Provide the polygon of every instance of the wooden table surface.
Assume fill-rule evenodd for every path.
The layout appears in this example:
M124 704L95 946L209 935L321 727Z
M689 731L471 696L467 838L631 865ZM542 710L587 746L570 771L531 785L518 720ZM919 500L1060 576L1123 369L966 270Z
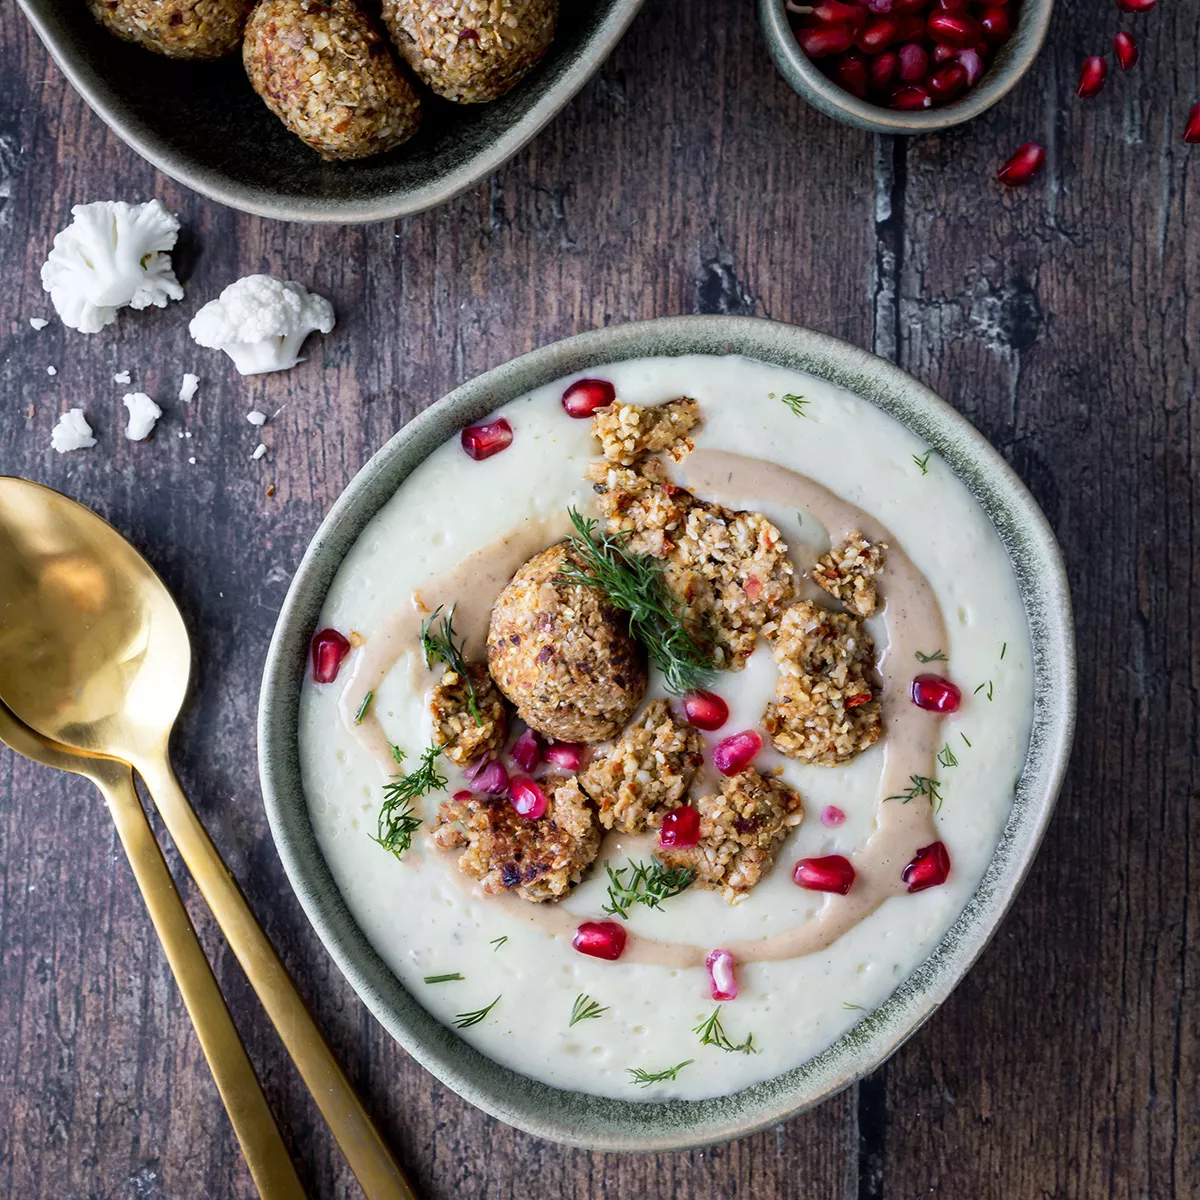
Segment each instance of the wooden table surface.
M1200 152L1180 140L1199 87L1200 8L1166 1L1150 15L1123 19L1110 0L1062 0L1045 53L1014 94L968 128L905 142L848 130L805 107L772 69L749 0L650 0L613 58L536 142L477 190L422 216L364 228L305 228L244 217L183 190L132 154L79 100L10 5L0 29L0 471L39 479L92 505L140 545L179 599L195 641L196 681L175 748L184 785L386 1135L427 1197L714 1198L1177 1198L1200 1197L1200 779L1196 751L1200 711ZM689 312L753 313L805 324L877 350L941 392L997 446L1033 490L1062 541L1075 597L1080 668L1080 727L1068 782L1034 871L988 951L938 1015L867 1081L778 1129L710 1150L645 1157L567 1151L497 1124L440 1086L388 1039L329 961L289 888L269 836L256 781L254 720L259 675L276 613L301 553L328 506L370 454L419 409L475 373L564 335L630 319ZM252 1186L105 811L89 787L0 753L0 1199L250 1198ZM186 231L176 261L188 294L182 306L134 314L95 337L27 322L50 312L38 268L74 202L154 196L181 215ZM257 270L297 277L334 301L340 323L295 371L246 380L186 336L186 317L231 280ZM185 879L182 886L311 1195L354 1196L359 1190L222 941ZM1079 63L1123 25L1138 32L1143 62L1089 102L1072 96ZM152 441L127 443L115 374L124 369L166 409ZM1030 188L1008 192L993 181L999 161L1027 138L1046 144L1050 165ZM60 457L48 445L60 410L84 406L101 444ZM265 461L253 462L252 407L271 412ZM173 400L183 370L203 378L190 407Z

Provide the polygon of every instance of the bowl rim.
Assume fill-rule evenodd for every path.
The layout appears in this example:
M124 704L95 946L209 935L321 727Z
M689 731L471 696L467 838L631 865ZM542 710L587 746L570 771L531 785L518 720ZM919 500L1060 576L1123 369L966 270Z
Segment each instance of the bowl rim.
M216 168L191 164L188 155L173 148L169 140L135 115L126 112L120 97L68 37L59 37L53 28L60 5L54 0L18 0L18 5L54 61L83 100L130 148L171 179L206 197L243 213L285 221L318 224L358 224L411 216L450 201L494 173L542 131L577 94L610 55L641 8L645 0L614 0L608 14L600 21L575 58L554 82L507 131L481 152L467 156L459 166L396 197L342 198L276 199L242 184L232 183Z
M368 461L336 500L305 553L282 606L266 659L258 715L259 771L269 825L290 882L317 934L343 974L380 1023L411 1056L457 1094L496 1118L535 1135L588 1150L670 1151L727 1141L777 1124L829 1097L876 1068L932 1015L989 943L1029 869L1051 815L1069 758L1075 719L1075 654L1069 590L1061 555L1045 516L1014 471L963 416L900 368L829 335L758 318L727 316L670 317L606 328L547 345L485 372L448 394L407 423ZM896 416L938 452L983 505L1005 544L1025 603L1033 649L1035 692L1030 748L999 845L976 893L926 960L876 1009L810 1062L732 1095L699 1101L630 1101L591 1096L534 1081L490 1060L428 1014L394 977L355 922L316 843L301 785L298 749L299 698L312 632L332 580L356 537L414 467L458 429L544 383L626 358L690 353L736 354L822 375Z
M859 99L826 77L801 49L792 32L784 0L759 0L760 25L769 51L782 76L801 97L827 115L852 126L879 133L909 135L938 131L969 121L993 106L1017 85L1035 61L1047 37L1055 0L1021 0L1020 16L1012 36L1000 49L996 59L975 88L970 89L962 98L942 107L916 112L899 112Z

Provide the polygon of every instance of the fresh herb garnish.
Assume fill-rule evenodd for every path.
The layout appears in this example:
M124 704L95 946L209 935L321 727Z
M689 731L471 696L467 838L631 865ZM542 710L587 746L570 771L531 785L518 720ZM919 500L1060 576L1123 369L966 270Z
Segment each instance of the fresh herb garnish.
M958 761L951 748L947 742L937 754L937 762L944 768L950 768L958 765Z
M444 662L463 679L467 689L467 699L468 709L476 725L481 726L483 722L479 710L475 688L465 660L462 643L456 643L453 622L455 606L441 619L440 626L435 632L434 624L442 610L440 605L421 626L419 636L427 669L431 669L435 663Z
M753 1033L742 1043L734 1043L725 1032L720 1020L721 1008L719 1004L711 1016L694 1028L693 1032L700 1034L701 1045L713 1045L726 1052L739 1053L757 1053L760 1051L753 1044Z
M399 858L402 853L411 848L413 834L423 821L413 811L413 802L426 793L446 786L447 780L437 772L435 762L443 748L431 745L422 752L420 766L408 775L399 775L384 787L384 800L379 813L376 842Z
M674 1081L681 1070L688 1065L692 1064L695 1060L686 1060L678 1064L656 1073L651 1073L641 1068L629 1068L627 1072L631 1075L633 1082L644 1087L663 1081Z
M934 450L931 448L922 456L913 455L912 460L920 470L923 477L928 474L929 466L929 460Z
M960 732L960 736L961 736L964 742L969 748L973 748L972 744L965 734Z
M886 801L899 800L906 804L918 796L927 796L935 812L940 810L943 800L940 790L940 784L937 779L913 774L910 778L910 786L903 792L887 797Z
M356 725L360 725L364 719L374 698L374 691L368 691L364 697L355 715L354 722Z
M502 935L490 943L493 947L494 952L500 948L508 939L507 935Z
M986 697L988 701L992 701L994 694L993 683L990 679L976 687L973 694L978 694L986 688Z
M797 417L807 417L806 408L810 401L805 397L794 394L786 394L779 398Z
M397 745L387 742L393 760L398 764L402 764L406 757L406 752Z
M471 1012L456 1014L454 1022L456 1028L463 1029L472 1026L481 1022L486 1018L502 997L498 996L489 1005L482 1009Z
M629 908L638 903L654 909L660 909L662 902L681 893L691 885L696 875L695 869L687 866L669 867L653 856L649 863L629 861L628 867L616 869L606 863L606 869L609 879L608 892L609 902L602 911L628 920ZM631 877L626 881L627 873Z
M947 656L940 649L930 654L926 654L920 651L915 651L915 656L920 663L924 664L935 661L948 661Z
M466 978L460 973L450 973L448 974L425 976L423 981L427 984L436 984L454 981L462 981Z
M1000 654L1000 659L1003 660L1005 656L1007 648L1007 642L1003 642Z
M570 1019L569 1026L573 1026L580 1021L590 1019L596 1019L609 1010L608 1006L601 1006L585 994L580 994L574 1002Z
M848 1010L865 1011L863 1006L844 1001L843 1004L843 1008Z
M711 654L684 622L678 601L667 585L661 565L654 559L632 553L625 537L596 531L596 520L583 518L573 507L569 513L576 532L569 539L572 549L585 566L581 569L571 567L558 576L562 582L598 588L615 607L628 614L631 635L645 647L657 667L662 671L667 689L676 694L705 688L714 669Z

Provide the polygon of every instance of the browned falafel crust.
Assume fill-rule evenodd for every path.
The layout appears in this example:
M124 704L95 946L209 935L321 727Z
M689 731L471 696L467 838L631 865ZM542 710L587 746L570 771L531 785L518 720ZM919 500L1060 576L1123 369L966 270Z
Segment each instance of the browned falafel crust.
M117 36L161 55L186 59L216 59L232 53L241 42L250 6L247 0L88 0L88 7L95 18Z

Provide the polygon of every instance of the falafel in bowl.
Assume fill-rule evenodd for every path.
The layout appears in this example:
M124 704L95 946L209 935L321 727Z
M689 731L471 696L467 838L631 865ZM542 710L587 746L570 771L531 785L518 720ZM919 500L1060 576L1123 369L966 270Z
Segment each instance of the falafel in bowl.
M1053 804L1072 736L1074 681L1068 598L1055 542L1033 500L986 442L945 404L896 368L829 337L749 318L695 317L606 329L538 350L463 386L407 426L363 469L323 524L293 583L270 649L260 704L260 771L273 833L300 900L335 960L385 1027L437 1077L484 1110L538 1135L595 1149L667 1149L725 1140L785 1119L871 1070L937 1008L990 938L1028 868Z

